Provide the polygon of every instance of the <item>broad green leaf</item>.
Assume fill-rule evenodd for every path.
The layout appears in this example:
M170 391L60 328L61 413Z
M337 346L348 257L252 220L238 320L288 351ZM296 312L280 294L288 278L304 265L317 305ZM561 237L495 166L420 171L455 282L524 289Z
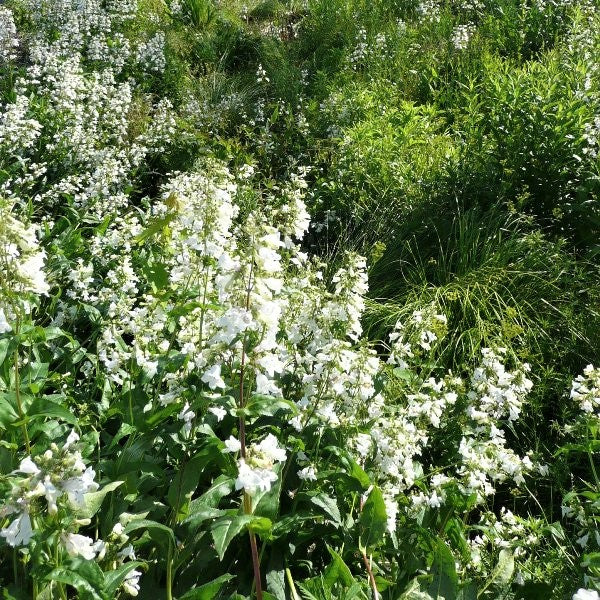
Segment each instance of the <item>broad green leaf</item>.
M277 480L268 491L258 490L251 494L252 500L252 513L258 516L266 517L273 520L276 519L279 513L279 509L281 486L281 477L282 465L278 464L273 467L274 472L278 475Z
M348 475L357 482L362 489L368 489L371 484L370 478L366 473L348 452L335 446L329 446L325 449L338 456Z
M84 499L85 507L78 510L77 512L79 516L86 518L90 518L96 514L100 508L104 499L108 493L113 491L123 484L123 481L115 481L106 485L100 490L95 492L91 492L84 495Z
M204 506L217 507L221 499L229 494L233 491L235 484L235 479L222 474L214 480L209 489L198 498L193 500L190 504L189 515L193 514L195 505Z
M183 522L184 524L188 524L193 527L197 527L203 522L207 520L217 518L225 515L227 511L212 507L205 504L195 504L193 511L190 509L188 516Z
M479 593L477 598L481 597L486 589L495 584L506 585L511 581L514 570L514 558L512 554L509 550L504 549L500 551L498 563L495 568L485 583L485 585Z
M272 569L266 573L267 590L278 600L287 600L285 590L285 573L283 569Z
M341 525L341 517L337 503L334 498L322 492L310 497L310 502L323 510L328 517L331 519L337 528Z
M201 476L203 472L210 463L217 463L222 457L222 453L218 445L218 440L209 437L210 443L180 468L175 477L168 491L167 496L169 503L176 511L178 520L180 520L186 517L189 511L185 508L198 485Z
M241 531L245 529L248 524L252 519L252 515L242 515L236 514L226 516L219 519L214 522L211 527L211 532L217 553L222 561L226 551L231 542Z
M249 400L243 410L245 415L252 417L261 416L273 416L279 411L295 413L297 412L297 408L294 403L284 399L265 395L254 394Z
M122 565L116 569L105 573L105 580L104 589L110 599L115 597L120 586L121 586L127 575L138 567L144 566L144 563L139 561L131 561Z
M164 217L155 219L139 234L134 238L134 242L140 245L142 244L152 237L161 232L174 220L177 215L177 212L170 212Z
M102 600L106 599L99 588L92 584L88 579L85 574L75 571L65 566L60 566L52 570L44 579L45 581L63 583L72 587L80 594L80 599ZM95 567L99 570L99 567Z
M147 530L150 535L159 545L168 547L168 544L176 545L175 537L172 529L162 524L155 521L144 519L132 521L125 527L124 532L128 534L136 530L143 529Z
M8 427L19 420L18 414L13 404L9 399L9 394L0 393L0 425L4 428Z
M46 379L48 375L49 363L36 362L32 362L22 369L20 375L21 379L21 383L26 385L35 382Z
M178 600L212 600L220 591L224 584L235 578L233 575L225 574L210 582L188 591L178 598Z
M249 530L261 536L261 538L265 538L269 537L272 530L273 525L271 520L265 517L260 517L253 515L250 516L252 517L247 526Z
M324 570L323 577L324 581L330 588L337 582L341 582L344 586L348 587L352 586L355 582L349 567L345 563L340 555L328 546L328 550L332 558L332 561L328 567Z
M360 539L359 543L361 550L371 549L383 541L387 525L387 517L383 495L378 487L374 485L362 509L359 520L360 535Z
M455 600L458 593L458 578L455 565L455 560L447 544L442 540L438 540L434 549L434 560L431 569L433 575L433 579L427 591L435 598L442 598L445 600Z
M10 342L10 338L5 337L7 338L0 339L0 366L2 365L7 355L9 348Z
M78 423L77 417L68 409L61 405L51 401L44 397L40 398L36 398L27 411L27 416L29 420L48 417L55 418L66 422L75 425Z

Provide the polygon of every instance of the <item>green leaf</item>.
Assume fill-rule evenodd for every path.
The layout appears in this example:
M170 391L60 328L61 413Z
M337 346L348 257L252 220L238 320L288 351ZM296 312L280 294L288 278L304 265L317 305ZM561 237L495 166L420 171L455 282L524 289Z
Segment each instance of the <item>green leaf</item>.
M106 485L100 490L95 492L91 492L84 495L84 500L85 506L76 512L81 517L90 518L96 514L100 508L104 499L108 493L113 491L123 484L123 481L115 481Z
M458 592L458 576L456 572L455 561L450 549L443 540L438 540L434 549L434 561L431 569L433 573L433 579L427 591L435 598L443 598L446 600L456 600Z
M2 339L0 339L0 366L2 365L8 353L10 343L11 339L6 337Z
M33 382L43 381L47 378L48 374L49 367L49 363L33 362L26 366L26 368L22 369L20 375L22 383L27 385Z
M139 245L143 244L147 240L164 230L175 218L178 214L175 212L170 212L164 217L155 219L139 234L134 238L134 242Z
M225 515L227 511L199 503L194 506L193 511L190 509L188 516L183 522L184 524L188 524L192 527L196 527L206 520L217 518Z
M273 526L272 521L265 517L259 517L251 514L251 519L247 526L249 530L261 536L261 538L268 538L272 530Z
M221 499L229 494L233 491L235 484L235 479L226 475L222 474L214 480L210 488L199 497L191 502L189 513L192 514L194 510L194 505L198 504L202 506L206 505L212 507L217 507Z
M178 600L212 600L219 592L225 583L235 578L234 576L229 574L224 574L210 582L203 585L197 588L192 589L188 591L182 596L179 597Z
M383 541L387 525L387 517L383 495L378 487L374 485L364 505L359 518L360 538L359 544L362 551L369 549L374 547Z
M335 446L328 446L326 449L339 457L341 462L349 476L357 482L358 482L360 488L367 490L371 484L370 478L366 473L348 452Z
M29 420L48 417L55 418L66 422L75 425L78 423L77 417L68 409L61 405L51 401L44 397L40 398L36 398L27 411L27 416Z
M7 394L0 393L0 426L4 427L5 429L17 421L18 421L19 417L14 407Z
M267 590L278 600L287 600L285 590L285 573L283 569L272 569L266 573Z
M142 567L144 563L137 561L132 561L124 564L114 570L105 573L105 580L104 589L110 599L115 597L120 586L121 586L127 575L138 567Z
M487 580L483 589L479 592L478 597L482 596L483 592L489 587L497 583L501 585L506 585L511 581L514 570L514 558L512 554L509 550L504 549L500 551L498 563L491 575Z
M328 587L332 587L336 582L341 581L347 588L353 585L355 581L349 568L345 563L340 555L331 548L332 547L327 546L329 552L332 558L332 562L330 564L325 570L323 574L323 579Z
M96 564L90 561L85 561L87 565L82 564L84 561L78 562L73 561L72 566L64 566L57 567L44 577L44 581L49 581L63 583L72 587L79 593L81 599L102 600L106 598L101 592L104 580L102 572Z
M296 413L298 409L294 403L284 399L271 396L254 394L251 397L243 410L245 415L250 416L273 416L279 411Z
M184 519L189 512L187 506L193 493L197 487L201 476L203 472L209 464L218 462L222 457L222 453L215 438L209 438L209 444L180 468L173 480L167 494L167 498L170 504L176 511L178 520Z
M341 526L341 517L336 500L323 492L321 492L310 498L311 503L323 510L328 517L332 520L336 527Z
M143 529L147 530L151 537L160 545L168 548L168 544L172 544L174 548L176 544L174 533L172 529L162 524L155 521L144 519L132 521L124 528L124 532L127 534L139 529Z
M226 550L233 539L246 527L253 517L250 515L241 515L237 514L220 518L213 523L211 527L211 532L217 553L218 553L220 560L223 560Z
M278 464L273 467L273 470L278 476L277 480L268 491L258 490L251 494L252 500L252 512L254 515L266 517L273 520L277 518L279 511L281 484L281 479L280 475L282 468L282 464Z

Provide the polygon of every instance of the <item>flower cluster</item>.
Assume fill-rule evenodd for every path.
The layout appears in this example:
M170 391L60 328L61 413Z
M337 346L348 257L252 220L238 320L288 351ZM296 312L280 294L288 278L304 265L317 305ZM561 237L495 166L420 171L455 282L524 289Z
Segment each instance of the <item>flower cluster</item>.
M452 43L457 50L462 50L466 49L475 31L474 25L468 24L461 24L463 25L458 25L453 29L452 36Z
M32 295L44 295L48 293L49 289L44 270L44 265L46 257L45 251L40 248L37 237L37 228L32 225L26 224L15 217L9 206L0 204L0 334L12 330L10 323L15 321L21 312L30 313L31 304L28 298Z
M15 60L16 56L16 50L19 46L19 41L12 11L8 8L4 7L0 7L0 64L9 62Z
M96 472L84 463L80 451L75 448L79 437L73 430L61 448L54 444L45 452L34 459L27 457L23 459L14 475L13 486L10 498L0 509L2 516L17 514L9 526L0 531L0 535L12 546L28 545L33 535L32 523L30 515L46 511L50 515L58 513L60 504L65 503L75 510L85 508L85 494L95 491L100 487L94 480ZM86 558L93 558L103 545L101 541L95 543L89 538L72 533L66 533L64 538L67 551L71 554L80 554ZM45 498L45 505L41 506L35 501L39 498Z
M571 399L577 402L581 410L588 415L600 416L597 409L600 409L600 368L595 368L590 364L585 367L582 375L579 375L573 380L570 395Z

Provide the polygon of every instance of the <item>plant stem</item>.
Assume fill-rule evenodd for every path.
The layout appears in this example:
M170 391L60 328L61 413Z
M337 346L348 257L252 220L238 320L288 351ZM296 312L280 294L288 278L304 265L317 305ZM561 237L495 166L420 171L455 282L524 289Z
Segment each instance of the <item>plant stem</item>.
M262 600L263 597L262 592L261 576L260 571L260 566L255 535L251 530L249 534L253 565L255 586L256 586L256 596L257 600Z
M173 558L172 545L169 541L169 547L167 559L166 570L166 600L172 600L172 566Z
M366 552L363 552L362 555L363 559L369 578L370 583L373 591L374 600L379 600L379 594L377 588L376 582L374 576L370 563L367 557Z
M19 418L22 422L25 418L25 415L22 404L20 392L19 356L18 351L18 344L14 351L13 357L14 363L15 394L15 396ZM25 442L27 453L30 454L31 449L26 422L24 422L21 426ZM15 337L19 337L20 327L20 319L17 318L15 326Z
M285 572L291 592L292 600L300 600L300 598L297 593L293 579L290 570L286 566Z

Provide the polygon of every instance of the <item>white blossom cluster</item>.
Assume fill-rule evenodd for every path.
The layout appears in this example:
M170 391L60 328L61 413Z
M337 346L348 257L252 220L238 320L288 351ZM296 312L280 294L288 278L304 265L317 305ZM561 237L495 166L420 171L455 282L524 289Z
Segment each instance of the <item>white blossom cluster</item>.
M515 561L516 571L515 582L523 585L527 579L527 571L531 571L530 561L534 563L540 558L535 554L544 544L544 531L545 523L543 519L532 517L524 518L516 515L505 507L501 507L499 516L492 512L486 512L481 515L477 535L468 540L471 554L468 568L483 573L491 566L484 563L489 556L495 556L498 551L509 550Z
M447 317L437 312L433 304L420 310L413 311L409 318L404 321L398 321L389 337L390 345L390 354L388 360L388 364L394 364L403 369L408 367L412 363L431 352L445 336L447 331Z
M44 250L40 248L37 237L37 226L25 223L15 217L10 207L4 204L0 204L0 333L10 332L13 328L10 323L15 321L20 312L29 313L31 304L27 298L30 295L44 295L48 293L49 288L44 270L46 255Z
M371 41L368 40L366 28L360 28L356 36L354 48L348 58L349 64L352 69L358 70L366 65L370 61L377 60L384 61L390 58L388 50L388 40L386 34L381 32L376 35Z
M590 364L585 367L582 375L579 375L573 380L570 395L571 399L577 402L583 412L591 415L600 416L599 410L600 408L600 368L595 368Z
M22 476L15 478L10 499L0 509L1 516L17 515L10 525L0 531L0 535L12 546L28 545L33 533L30 513L44 509L34 504L37 498L44 498L46 502L45 511L52 515L57 513L59 502L64 498L74 509L84 508L85 494L97 490L99 486L94 480L96 471L84 464L80 451L74 448L79 437L73 430L61 448L54 444L43 454L34 458L28 457L22 460L16 472ZM90 558L95 557L96 551L80 536L69 533L66 538L67 550L79 554L93 554ZM102 542L97 542L95 549L102 547Z
M475 31L475 27L471 24L462 24L454 27L452 34L452 43L454 47L458 50L462 50L466 49Z
M418 14L420 18L426 21L433 22L439 22L441 15L441 11L439 2L435 0L421 0L416 8Z
M587 145L583 148L583 153L587 155L591 158L596 158L598 155L598 150L600 134L600 116L596 116L592 122L585 124L585 127L583 137Z
M388 363L396 367L400 398L384 406L368 433L359 433L349 442L362 464L371 459L380 475L387 505L399 494L409 494L414 511L424 506L435 508L444 504L448 487L457 488L467 497L474 496L479 504L496 491L497 484L511 480L517 485L524 484L524 474L536 469L542 474L547 472L547 466L535 464L530 455L520 456L508 446L501 423L517 419L532 383L526 376L528 365L519 365L512 371L507 370L503 361L504 350L483 349L481 364L474 369L468 391L463 380L449 373L441 380L431 376L421 378L419 374L427 366L431 354L446 335L446 317L433 305L414 313L404 323L398 322L390 337L390 354ZM429 492L413 488L418 480L422 481L433 466L424 462L424 453L432 444L443 447L456 466L433 474L428 478ZM457 422L461 423L462 436L458 439L444 433Z
M12 11L8 8L0 6L0 65L16 60L16 50L19 46L19 41Z

